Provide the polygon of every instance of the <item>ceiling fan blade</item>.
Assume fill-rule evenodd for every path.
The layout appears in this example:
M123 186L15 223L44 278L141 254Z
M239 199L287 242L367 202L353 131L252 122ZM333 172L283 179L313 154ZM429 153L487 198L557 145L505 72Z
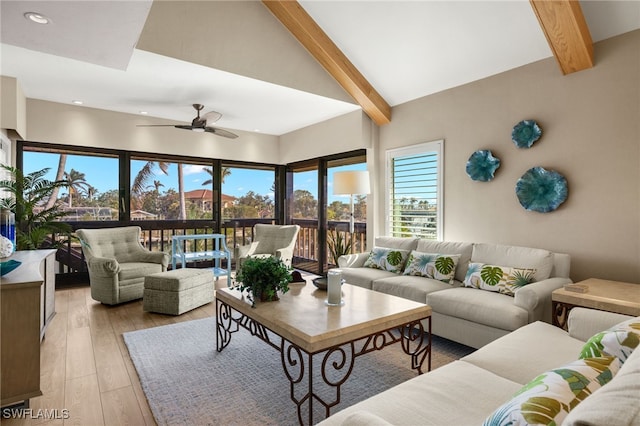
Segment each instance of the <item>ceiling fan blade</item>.
M174 127L174 125L136 125L136 127Z
M213 134L224 137L234 139L238 137L239 136L229 131L223 129L211 127L205 127L205 132L213 133Z
M180 129L190 130L201 128L201 127L190 125L174 125L173 127Z
M206 123L207 125L212 124L218 121L222 116L222 114L218 112L214 111L212 111L205 113L202 117L202 118Z

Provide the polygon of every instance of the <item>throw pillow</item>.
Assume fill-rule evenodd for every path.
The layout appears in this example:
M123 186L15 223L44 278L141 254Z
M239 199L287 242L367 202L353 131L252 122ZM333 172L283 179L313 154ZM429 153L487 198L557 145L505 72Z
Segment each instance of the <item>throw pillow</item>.
M562 367L543 373L527 384L516 393L512 399L501 406L484 421L483 426L495 426L544 425L560 425L569 412L579 403L598 389L610 381L620 368L620 362L616 357L608 357L588 358L574 361Z
M453 280L460 255L439 254L418 252L414 250L409 255L406 266L402 275L407 275L420 276L438 280L450 284Z
M365 262L364 267L367 267L384 270L391 272L397 273L399 274L402 270L409 254L409 250L396 249L379 247L374 247L371 251L368 258Z
M609 355L617 357L623 364L640 343L640 316L623 322L612 327L591 337L583 347L580 354L580 358L596 357Z
M532 269L506 267L473 262L469 264L464 283L465 287L470 287L497 292L513 297L516 290L534 281L536 270Z

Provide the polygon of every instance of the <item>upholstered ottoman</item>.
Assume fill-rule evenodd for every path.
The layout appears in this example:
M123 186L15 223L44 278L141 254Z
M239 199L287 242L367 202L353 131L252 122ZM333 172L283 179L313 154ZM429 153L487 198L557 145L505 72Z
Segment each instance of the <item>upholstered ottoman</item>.
M205 269L182 268L146 276L144 282L143 307L144 311L175 315L178 315L213 301L214 297L213 271Z

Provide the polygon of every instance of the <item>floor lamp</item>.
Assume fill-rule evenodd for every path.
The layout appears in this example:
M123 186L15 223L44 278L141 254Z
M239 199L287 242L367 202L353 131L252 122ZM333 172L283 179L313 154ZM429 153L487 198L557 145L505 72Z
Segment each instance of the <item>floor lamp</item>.
M366 171L345 171L335 172L333 176L333 195L350 195L350 232L353 237L354 231L354 194L368 194L370 191L369 172L365 170Z

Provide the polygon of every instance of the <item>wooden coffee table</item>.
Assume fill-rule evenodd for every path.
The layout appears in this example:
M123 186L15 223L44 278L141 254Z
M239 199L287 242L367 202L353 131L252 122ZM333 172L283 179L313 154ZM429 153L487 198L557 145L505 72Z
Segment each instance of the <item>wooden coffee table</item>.
M342 288L345 304L340 307L329 307L324 304L328 293L316 289L311 283L301 284L290 284L290 290L275 302L258 302L255 308L251 308L251 303L237 289L225 288L216 291L216 324L217 350L222 351L230 342L233 333L243 327L279 351L284 371L290 383L291 398L297 406L299 422L313 424L314 402L319 402L324 408L324 416L328 418L331 408L340 402L340 387L348 378L351 373L356 357L401 341L404 352L411 356L411 367L422 373L422 363L427 359L427 370L431 369L431 309L428 305L346 284ZM319 370L325 383L336 389L333 399L328 401L314 391L313 382L314 361L319 361ZM339 373L339 379L329 378L328 372ZM427 331L423 326L423 319L427 326Z
M578 284L587 286L588 290L584 293L578 293L561 288L557 289L552 292L552 317L553 324L565 329L569 311L574 307L583 307L634 316L640 316L640 284L622 282L591 278L577 283Z

